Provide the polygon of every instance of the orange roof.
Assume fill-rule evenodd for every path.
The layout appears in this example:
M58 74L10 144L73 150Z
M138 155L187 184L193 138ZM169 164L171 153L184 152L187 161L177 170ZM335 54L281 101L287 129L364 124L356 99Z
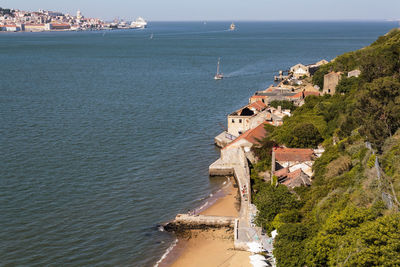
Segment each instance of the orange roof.
M304 97L306 97L310 95L314 95L318 96L320 95L319 92L308 91L304 91L304 92L299 92L296 94L292 96L287 96L290 98L302 98L303 94L304 93Z
M53 23L50 25L55 26L70 26L70 24L62 23Z
M266 98L269 96L258 95L255 95L251 96L251 98Z
M302 169L301 168L294 171L287 174L287 177L290 179L294 179L298 177L302 173Z
M0 27L19 27L16 25L0 25Z
M282 148L278 147L280 148L273 148L273 152L275 152L275 157L276 161L297 161L301 162L314 160L313 159L313 153L314 153L312 149L289 148Z
M311 181L309 177L300 169L298 169L295 171L287 174L287 176L286 180L281 183L289 187L295 187L303 185L311 185Z
M267 122L263 122L255 128L249 130L244 133L237 138L232 142L223 148L225 148L229 146L242 139L244 139L254 144L258 144L260 142L257 140L260 140L264 138L266 133L264 126L266 123Z
M309 91L305 91L304 94L306 98L308 96L311 95L319 96L321 94L319 92Z
M302 96L302 92L298 92L297 94L290 96L287 97L291 98L301 98Z
M253 108L259 111L260 111L264 110L267 106L266 104L261 101L257 101L253 103L248 106L248 108L251 108L249 109Z
M274 176L275 175L278 177L287 176L289 172L289 168L285 168L281 169L277 171L274 172Z

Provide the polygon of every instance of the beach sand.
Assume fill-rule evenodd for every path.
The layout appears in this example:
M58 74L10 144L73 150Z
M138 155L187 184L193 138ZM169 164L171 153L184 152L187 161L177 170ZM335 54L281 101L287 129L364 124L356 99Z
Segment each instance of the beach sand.
M180 256L172 265L174 267L211 267L215 266L226 267L251 267L249 256L251 255L250 252L233 250L233 232L225 229L218 229L214 230L192 230L191 235L185 246L183 253Z
M182 251L179 257L171 266L176 267L206 267L204 266L211 267L215 266L224 267L251 267L249 256L252 254L250 252L233 250L233 230L222 228L224 229L194 230L190 231L181 242L181 249ZM238 216L238 210L239 206L238 197L238 191L232 184L226 188L226 195L220 199L213 205L200 213L206 215L231 216Z
M238 189L234 187L234 184L230 184L230 186L225 189L224 188L225 193L224 197L221 198L217 200L214 204L203 211L199 214L205 215L209 215L228 216L238 217L239 213L239 204L240 206L239 200Z

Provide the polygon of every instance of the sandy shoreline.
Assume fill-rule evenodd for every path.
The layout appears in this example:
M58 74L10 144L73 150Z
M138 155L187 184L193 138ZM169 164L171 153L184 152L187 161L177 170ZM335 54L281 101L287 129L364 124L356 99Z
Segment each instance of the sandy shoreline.
M208 230L191 230L184 237L180 237L176 250L178 258L171 263L166 263L166 266L178 267L197 266L209 266L240 267L251 266L249 258L251 252L239 251L234 250L233 237L233 231L230 229L210 229ZM238 217L239 207L239 200L238 189L234 187L234 179L231 178L228 186L224 187L224 196L216 201L213 205L204 210L199 214L207 215L230 216Z

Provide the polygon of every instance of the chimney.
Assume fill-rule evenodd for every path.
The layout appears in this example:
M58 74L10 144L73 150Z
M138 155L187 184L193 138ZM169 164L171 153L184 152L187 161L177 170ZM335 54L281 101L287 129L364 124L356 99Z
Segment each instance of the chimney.
M282 110L281 106L278 106L278 111L280 114Z

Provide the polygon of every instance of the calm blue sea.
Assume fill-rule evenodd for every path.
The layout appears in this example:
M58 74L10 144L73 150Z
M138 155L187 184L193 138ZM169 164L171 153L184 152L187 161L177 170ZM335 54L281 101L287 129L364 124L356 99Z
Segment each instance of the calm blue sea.
M223 130L218 123L225 124L227 114L245 104L254 91L262 89L272 83L272 77L281 69L286 69L297 63L312 63L324 58L329 60L340 54L366 46L397 25L393 22L239 22L235 32L226 31L231 22L159 22L150 24L148 29L127 31L39 33L0 33L0 265L7 266L96 266L153 266L175 238L157 229L157 224L172 219L176 214L200 206L209 195L219 188L223 180L208 178L208 166L219 156L212 139ZM223 73L229 78L219 81L213 81L218 57L221 57Z

